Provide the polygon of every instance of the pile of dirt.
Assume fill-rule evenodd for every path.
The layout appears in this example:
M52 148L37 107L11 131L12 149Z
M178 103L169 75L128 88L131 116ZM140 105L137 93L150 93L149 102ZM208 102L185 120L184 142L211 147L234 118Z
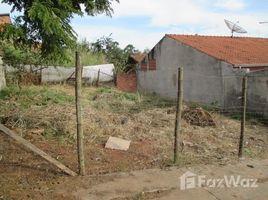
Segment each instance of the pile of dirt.
M216 123L213 118L211 114L207 111L206 111L200 107L196 108L187 108L183 111L182 116L185 121L191 125L202 126L200 127L211 126L216 126Z

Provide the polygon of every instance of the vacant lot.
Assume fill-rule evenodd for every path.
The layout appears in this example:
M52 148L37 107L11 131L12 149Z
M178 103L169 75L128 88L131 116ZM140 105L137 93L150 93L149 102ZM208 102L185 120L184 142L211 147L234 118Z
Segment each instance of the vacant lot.
M175 102L152 95L144 95L137 93L124 93L109 87L91 88L83 88L83 107L86 161L86 167L87 173L92 175L157 167L166 167L172 165L173 138L175 115ZM74 88L70 86L58 86L31 86L19 88L14 86L9 87L0 93L0 118L1 122L72 169L77 170L75 111L74 96ZM80 185L85 183L79 183L77 178L70 179L62 177L58 170L30 152L26 151L1 133L0 138L0 171L1 175L0 188L0 199L18 199L18 194L22 198L36 198L51 199L54 185L63 181L71 190L72 184ZM202 164L218 164L223 165L237 160L238 139L240 132L240 121L221 115L217 112L210 113L215 123L211 126L204 126L190 125L183 119L181 137L182 145L179 166ZM248 122L246 127L244 156L251 158L268 158L268 127L253 120ZM131 145L129 150L125 152L106 149L103 147L109 136L113 136L131 140ZM92 179L92 184L102 180ZM185 105L186 110L193 109Z

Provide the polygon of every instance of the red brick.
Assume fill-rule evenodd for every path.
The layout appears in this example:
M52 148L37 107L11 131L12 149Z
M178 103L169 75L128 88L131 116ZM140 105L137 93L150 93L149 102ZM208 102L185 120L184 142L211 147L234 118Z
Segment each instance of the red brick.
M120 90L128 92L136 92L137 88L137 79L136 72L133 72L129 73L123 73L117 74L117 88Z
M140 70L142 71L146 71L147 69L147 64L145 63L141 63L141 67Z
M149 70L156 70L156 60L154 59L150 59L149 62Z

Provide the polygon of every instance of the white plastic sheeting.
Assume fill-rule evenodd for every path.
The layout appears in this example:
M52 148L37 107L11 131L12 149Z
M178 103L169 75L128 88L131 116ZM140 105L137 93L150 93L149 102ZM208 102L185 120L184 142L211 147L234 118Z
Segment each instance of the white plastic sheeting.
M67 80L74 72L75 68L71 68L59 67L50 66L47 68L42 69L41 74L41 81L42 83L57 82L62 82Z
M113 76L114 66L113 64L105 64L101 65L87 66L83 67L83 72L82 77L84 78L88 78L90 83L97 79L98 73L99 69L100 70L100 74L99 79L100 82L106 82L111 81L113 80Z
M98 75L98 71L100 70L100 74L99 81L101 82L105 82L112 81L113 79L114 64L104 64L102 65L84 66L83 68L83 72L82 77L88 80L86 81L90 83L91 83L95 80L96 80ZM70 77L75 78L75 69L74 67L70 68L60 67L47 67L49 68L42 69L41 78L42 76L42 83L57 82L61 82L65 81Z

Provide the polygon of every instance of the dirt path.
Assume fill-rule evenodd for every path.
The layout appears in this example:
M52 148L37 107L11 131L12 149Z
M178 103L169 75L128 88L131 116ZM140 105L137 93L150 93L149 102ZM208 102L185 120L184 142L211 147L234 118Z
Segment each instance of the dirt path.
M217 166L200 166L189 168L172 168L165 170L156 169L110 175L111 180L91 187L76 190L72 194L78 199L89 200L107 200L146 199L172 200L183 199L218 199L250 199L263 200L267 198L268 194L268 160L259 161L253 160L245 160L235 165ZM198 188L182 190L180 188L180 178L184 173L189 171L199 176L204 175L208 178L215 178L219 179L225 176L229 177L233 175L236 177L240 176L240 180L245 179L249 179L250 183L249 186L254 186L254 188L248 188L247 180L243 181L242 186L228 188L228 185L223 184L221 188L216 188L205 186L203 181L202 187ZM253 179L257 179L256 188ZM66 194L64 190L59 191Z

